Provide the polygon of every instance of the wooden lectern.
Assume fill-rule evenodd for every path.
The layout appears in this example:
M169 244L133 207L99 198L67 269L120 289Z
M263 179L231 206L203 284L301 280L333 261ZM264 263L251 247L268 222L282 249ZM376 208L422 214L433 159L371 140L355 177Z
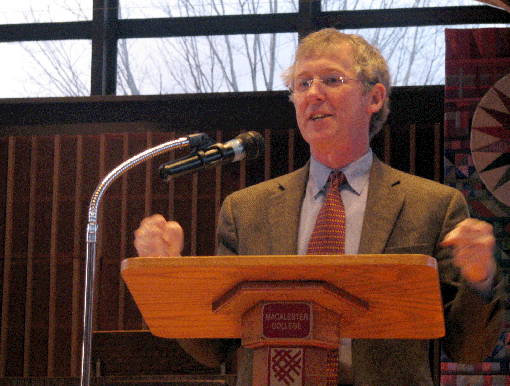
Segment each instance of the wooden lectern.
M341 338L434 339L444 336L444 322L436 259L422 255L404 255L274 256L173 257L167 258L133 258L122 261L122 275L150 330L154 335L169 338L241 338L242 346L255 348L254 369L254 385L301 385L312 386L325 384L325 372L320 370L328 350L338 347Z

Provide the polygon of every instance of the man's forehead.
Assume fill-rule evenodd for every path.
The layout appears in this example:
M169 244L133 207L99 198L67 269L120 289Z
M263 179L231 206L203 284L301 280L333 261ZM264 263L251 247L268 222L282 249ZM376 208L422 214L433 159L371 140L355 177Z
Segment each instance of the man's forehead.
M314 44L309 44L299 47L296 52L296 59L299 60L315 57L329 56L338 52L344 52L353 51L353 47L350 41L346 40L342 40L344 41L326 42Z
M340 51L330 52L322 55L318 54L296 60L295 71L296 75L319 68L323 71L348 71L354 69L354 59L352 50L347 51Z

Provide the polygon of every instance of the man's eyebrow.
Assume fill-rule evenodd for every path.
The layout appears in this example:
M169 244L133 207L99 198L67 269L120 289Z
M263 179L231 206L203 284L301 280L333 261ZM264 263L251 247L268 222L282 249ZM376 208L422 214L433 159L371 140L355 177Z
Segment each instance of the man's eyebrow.
M325 73L329 73L333 72L340 73L341 75L345 73L340 69L335 67L327 67L320 72ZM311 71L307 70L304 70L296 74L296 77L300 77L301 76L310 74Z

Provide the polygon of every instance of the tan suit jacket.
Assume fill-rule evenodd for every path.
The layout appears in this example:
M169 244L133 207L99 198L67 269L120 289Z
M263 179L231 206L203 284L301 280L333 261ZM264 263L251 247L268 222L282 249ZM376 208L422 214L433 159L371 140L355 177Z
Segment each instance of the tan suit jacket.
M359 250L359 254L399 253L417 253L433 256L438 259L442 294L445 307L446 335L442 342L443 347L453 360L460 362L481 362L492 352L499 335L503 313L499 295L501 285L497 285L497 293L489 302L462 282L458 269L452 265L450 251L441 247L439 243L454 226L469 215L466 202L460 192L452 188L395 170L375 158L369 181L367 204ZM243 255L296 254L300 212L308 176L308 165L292 173L236 192L225 199L220 214L217 234L219 255L236 254ZM431 342L416 340L353 340L353 367L356 385L393 386L432 385L430 358Z

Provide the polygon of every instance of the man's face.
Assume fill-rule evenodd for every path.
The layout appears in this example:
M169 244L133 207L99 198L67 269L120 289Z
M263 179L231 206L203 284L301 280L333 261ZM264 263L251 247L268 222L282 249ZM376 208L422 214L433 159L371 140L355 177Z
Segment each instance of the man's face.
M337 47L332 54L324 56L315 56L298 61L295 67L294 102L298 126L303 137L309 144L313 156L323 163L325 155L334 153L349 154L353 161L367 152L369 145L369 124L374 108L370 105L373 103L372 92L363 93L363 83L357 81L357 75L354 69L354 60L353 51L350 44L346 42ZM328 75L351 79L332 87L328 85ZM308 90L299 93L296 88L297 83L304 84L314 79Z

